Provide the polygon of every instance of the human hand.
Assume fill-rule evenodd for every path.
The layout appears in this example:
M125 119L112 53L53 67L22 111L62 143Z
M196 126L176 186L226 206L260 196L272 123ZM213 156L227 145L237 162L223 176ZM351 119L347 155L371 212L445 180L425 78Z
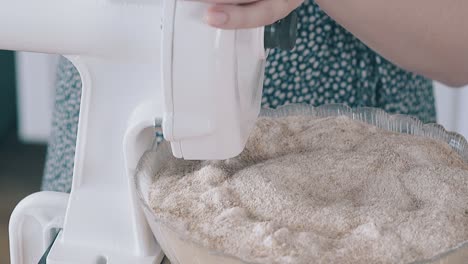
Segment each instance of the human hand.
M205 20L209 25L219 28L226 29L234 29L251 28L273 24L277 21L285 17L304 2L304 0L190 0L208 3L212 5L206 13Z

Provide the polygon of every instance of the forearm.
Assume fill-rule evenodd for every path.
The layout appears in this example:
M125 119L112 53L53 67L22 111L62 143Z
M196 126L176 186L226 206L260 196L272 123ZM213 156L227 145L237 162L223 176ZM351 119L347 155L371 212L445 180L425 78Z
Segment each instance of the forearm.
M317 4L329 15L369 46L394 63L406 69L455 86L459 86L468 83L468 1L464 0L334 0L316 0Z

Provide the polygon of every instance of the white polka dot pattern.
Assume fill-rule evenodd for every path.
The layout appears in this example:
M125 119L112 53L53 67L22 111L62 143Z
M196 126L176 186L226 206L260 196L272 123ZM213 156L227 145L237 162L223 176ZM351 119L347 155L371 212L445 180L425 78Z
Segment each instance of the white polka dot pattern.
M295 49L291 52L276 50L272 50L268 59L262 103L264 107L275 108L284 104L303 103L318 105L334 103L345 103L352 107L361 106L379 107L389 112L413 115L426 122L435 122L435 112L432 81L405 71L385 60L366 46L329 17L312 1L306 1L302 7L298 9L299 21L299 34Z

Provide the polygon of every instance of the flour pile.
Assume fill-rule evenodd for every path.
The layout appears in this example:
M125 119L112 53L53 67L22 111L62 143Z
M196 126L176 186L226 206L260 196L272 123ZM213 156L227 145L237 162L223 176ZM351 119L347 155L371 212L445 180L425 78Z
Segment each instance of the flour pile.
M287 117L283 118L260 118L244 152L238 157L224 161L189 162L171 159L155 178L150 194L150 204L158 216L184 230L196 241L211 249L220 251L253 263L342 263L407 263L430 258L468 240L468 167L457 154L444 144L426 138L392 133L343 117L324 118L304 117Z

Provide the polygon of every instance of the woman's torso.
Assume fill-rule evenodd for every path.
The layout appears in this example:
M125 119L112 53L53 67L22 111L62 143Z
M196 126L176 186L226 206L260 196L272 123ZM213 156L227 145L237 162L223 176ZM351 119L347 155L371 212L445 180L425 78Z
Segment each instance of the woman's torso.
M306 1L298 11L300 20L299 29L299 36L295 50L290 52L273 50L268 59L264 89L263 106L274 108L281 105L293 103L305 103L315 105L334 103L345 103L352 107L361 106L368 106L379 107L389 112L407 114L415 116L426 122L434 122L436 117L434 103L432 81L417 75L402 70L375 53L325 14L313 1Z

